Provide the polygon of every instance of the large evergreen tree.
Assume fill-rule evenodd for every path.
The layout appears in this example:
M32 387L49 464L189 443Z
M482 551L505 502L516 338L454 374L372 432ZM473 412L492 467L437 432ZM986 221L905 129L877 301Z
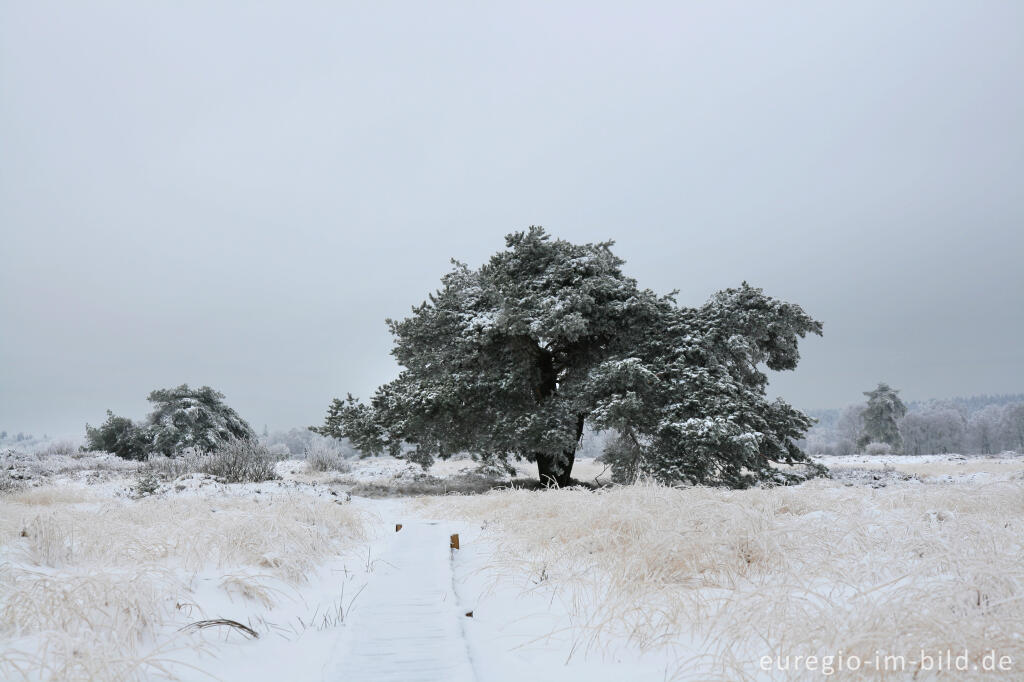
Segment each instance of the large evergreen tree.
M875 390L863 393L869 398L862 415L863 430L858 441L858 447L862 449L871 442L876 442L889 444L895 452L901 452L903 443L898 421L906 415L907 408L898 395L899 391L890 387L885 382L880 382Z
M621 470L654 475L667 481L745 485L764 479L786 480L772 462L801 463L807 459L793 443L809 426L811 420L782 401L766 401L767 378L759 368L794 369L798 359L797 341L808 333L821 334L821 326L798 306L778 301L747 285L721 292L697 310L677 306L672 296L658 296L621 272L622 261L611 252L612 242L579 245L552 239L539 227L507 236L507 248L477 270L456 261L437 291L402 321L387 320L396 343L392 353L404 368L396 380L379 388L367 406L350 397L332 402L320 434L348 438L367 454L387 451L425 464L465 450L500 459L515 457L536 461L542 482L569 485L576 448L588 419L597 429L613 429L619 434L609 455Z

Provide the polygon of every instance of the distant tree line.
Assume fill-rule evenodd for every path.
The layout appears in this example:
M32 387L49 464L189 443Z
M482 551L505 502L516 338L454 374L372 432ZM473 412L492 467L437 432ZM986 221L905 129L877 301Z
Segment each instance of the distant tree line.
M262 444L283 455L299 458L305 457L316 441L327 439L331 448L337 452L338 456L345 458L359 457L361 453L355 449L349 441L321 436L307 428L292 428L287 430L269 431L265 429L259 439Z
M849 406L841 410L808 412L819 421L808 433L804 446L810 454L826 454L845 455L865 451L871 442L885 442L891 444L893 451L909 455L930 454L996 454L1006 451L1024 452L1024 394L999 396L977 396L939 401L913 402L906 405L904 413L893 421L896 431L885 436L879 431L873 432L874 437L865 440L865 427L875 416L869 410L869 402Z
M30 433L19 432L15 433L4 430L0 430L0 446L4 446L25 447L35 445L48 440L49 436L45 434L41 437L37 437Z

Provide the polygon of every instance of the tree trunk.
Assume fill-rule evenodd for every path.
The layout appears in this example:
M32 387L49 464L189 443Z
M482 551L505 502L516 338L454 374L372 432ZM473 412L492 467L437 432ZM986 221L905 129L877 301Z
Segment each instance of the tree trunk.
M575 452L582 436L586 414L579 414L577 420L575 438L572 448L563 452L560 456L556 454L540 452L534 453L538 468L540 482L546 486L565 487L571 485L571 473L575 458ZM560 370L556 367L555 358L551 351L540 347L531 337L520 337L520 347L525 348L533 356L536 382L533 387L533 396L539 408L543 407L545 403L557 394Z
M571 472L575 457L575 450L563 454L566 463L559 468L559 456L545 453L536 453L536 459L540 481L544 486L563 487L571 486Z
M575 457L575 452L583 433L586 415L582 414L578 416L576 428L576 436L573 448L564 452L560 458L556 455L544 453L536 453L536 460L538 467L539 479L544 486L566 487L571 485L571 475Z

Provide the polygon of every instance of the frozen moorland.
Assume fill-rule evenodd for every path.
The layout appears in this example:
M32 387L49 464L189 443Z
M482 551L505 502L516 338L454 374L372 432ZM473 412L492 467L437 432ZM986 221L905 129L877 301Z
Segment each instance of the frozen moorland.
M1020 679L1024 658L1024 457L864 456L824 458L834 477L795 486L740 491L646 485L548 490L518 488L515 481L537 476L527 465L505 473L463 459L438 463L429 470L392 458L336 461L323 472L298 459L277 462L279 480L231 485L197 472L156 480L141 474L140 464L97 453L6 451L0 462L0 680L481 680L628 680L939 679ZM581 482L606 483L609 473L601 463L582 458L573 473ZM936 670L934 654L965 655L966 671ZM861 661L860 670L822 671L827 656ZM1012 660L1012 671L986 669L990 653ZM880 656L902 656L902 668L875 669ZM459 550L448 547L453 533L459 534ZM790 656L787 671L775 659Z

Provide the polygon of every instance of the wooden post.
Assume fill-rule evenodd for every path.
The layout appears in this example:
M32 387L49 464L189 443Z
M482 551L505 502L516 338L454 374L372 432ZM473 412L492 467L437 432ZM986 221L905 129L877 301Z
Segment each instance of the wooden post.
M401 523L395 525L395 532L399 532L403 527L403 524L399 524Z
M450 548L454 550L460 549L459 540L459 536L457 533L450 536Z

